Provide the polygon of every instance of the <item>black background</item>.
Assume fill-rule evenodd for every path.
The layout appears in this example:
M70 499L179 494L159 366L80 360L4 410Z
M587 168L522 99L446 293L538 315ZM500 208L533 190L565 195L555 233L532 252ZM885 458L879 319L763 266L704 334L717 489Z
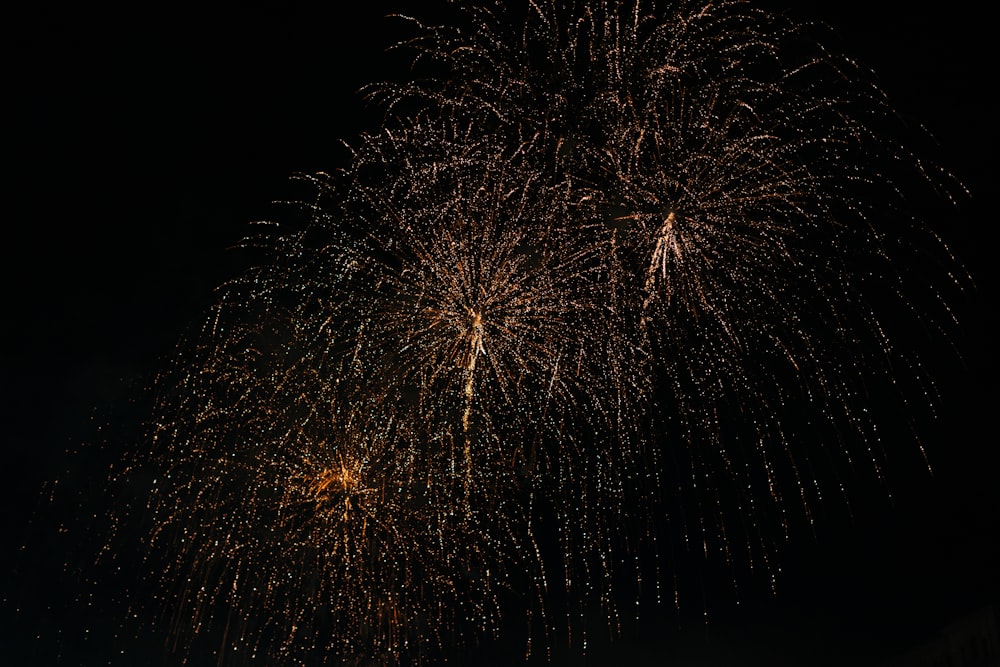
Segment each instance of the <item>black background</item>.
M0 591L0 664L108 664L122 649L136 656L114 664L145 664L159 647L134 648L83 602L63 564L72 561L73 537L55 537L72 520L48 502L53 479L80 492L79 512L100 512L104 467L113 454L87 444L112 439L97 428L124 413L121 423L134 423L128 399L150 379L182 330L212 301L212 289L243 267L246 258L230 247L285 194L291 173L337 169L348 157L340 142L379 127L380 113L367 108L356 90L372 80L405 76L405 59L383 52L401 33L400 24L382 17L392 11L426 11L379 0L342 9L291 3L220 3L209 9L168 4L115 11L84 5L38 5L6 17L5 99L6 205L3 240L2 454L3 587ZM956 337L962 358L943 348L932 364L942 395L940 415L920 432L935 473L906 462L881 486L874 484L851 516L831 510L813 533L796 536L787 546L775 594L752 582L739 597L709 588L697 614L652 614L609 648L598 641L589 664L673 661L677 664L878 664L964 614L1000 599L996 413L998 401L996 352L997 298L995 36L986 5L925 6L847 0L816 8L792 8L791 15L829 22L844 49L875 70L900 113L926 126L938 142L938 159L967 185L972 197L930 219L971 273L976 288L952 300L961 325ZM190 664L215 664L196 655ZM708 625L695 618L708 608Z

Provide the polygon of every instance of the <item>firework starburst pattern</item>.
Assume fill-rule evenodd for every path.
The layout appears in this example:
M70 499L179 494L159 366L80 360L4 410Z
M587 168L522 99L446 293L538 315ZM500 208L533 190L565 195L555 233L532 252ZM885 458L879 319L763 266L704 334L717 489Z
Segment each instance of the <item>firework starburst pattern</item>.
M119 479L148 479L149 567L174 643L182 653L214 637L221 660L297 664L405 664L431 662L520 626L526 655L541 655L560 642L584 651L595 610L614 634L627 611L680 596L663 575L677 546L773 577L779 542L827 495L843 495L842 474L864 469L880 477L885 457L864 402L867 379L917 371L919 365L898 348L880 307L903 312L915 296L896 266L908 249L935 247L935 236L898 211L906 178L934 186L941 181L892 138L893 112L866 72L820 45L813 30L738 1L539 0L520 8L456 2L453 25L414 24L412 78L371 85L366 93L386 113L383 127L358 139L342 172L299 177L307 193L286 208L301 223L269 226L254 240L267 256L256 268L220 288L217 303L181 345L158 381L151 448L119 470ZM909 308L916 324L940 322Z

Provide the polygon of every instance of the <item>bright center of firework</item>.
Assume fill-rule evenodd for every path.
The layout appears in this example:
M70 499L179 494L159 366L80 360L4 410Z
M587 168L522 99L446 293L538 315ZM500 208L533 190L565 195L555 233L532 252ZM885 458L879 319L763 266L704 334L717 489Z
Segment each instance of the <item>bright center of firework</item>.
M661 228L658 240L658 250L661 244L666 245L678 259L681 257L681 250L674 227L677 219L675 212L671 211L665 219Z
M672 256L674 261L681 262L683 258L681 243L675 226L677 221L676 212L670 211L664 220L657 234L656 241L650 261L645 282L645 288L647 295L644 307L648 306L654 295L654 287L659 273L669 297L668 266Z
M341 462L337 467L325 469L314 478L310 485L310 491L318 508L342 509L345 519L363 495L370 491L363 484L360 471Z
M468 339L468 346L463 366L470 374L474 371L478 356L484 351L483 338L483 321L481 313L467 308L469 319L469 327L467 335ZM467 393L471 393L471 386L467 389Z

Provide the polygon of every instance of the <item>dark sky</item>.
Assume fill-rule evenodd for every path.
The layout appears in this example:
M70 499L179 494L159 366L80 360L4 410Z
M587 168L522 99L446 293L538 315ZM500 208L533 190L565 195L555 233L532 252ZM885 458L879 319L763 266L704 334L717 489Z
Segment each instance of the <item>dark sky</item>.
M85 5L38 4L6 19L10 52L5 62L7 189L5 200L2 402L5 427L2 508L8 530L0 551L6 575L0 591L0 663L13 664L107 664L116 651L109 636L86 639L80 634L91 622L61 568L68 545L52 536L65 517L54 516L40 491L48 481L75 472L98 512L105 452L90 456L84 443L101 439L94 426L124 408L133 390L149 379L180 333L212 299L212 289L240 269L243 258L228 248L286 192L289 174L338 168L347 156L339 141L378 127L379 114L366 109L356 90L367 81L404 75L402 61L382 52L398 33L397 24L381 17L410 3L358 2L350 15L291 2L226 2L211 10L162 5L118 13ZM926 125L938 142L938 159L967 184L972 196L954 209L934 213L935 223L973 276L977 289L954 299L963 361L945 351L929 362L940 378L941 416L920 433L935 470L933 476L908 462L892 473L893 501L875 487L851 517L831 511L826 523L789 543L775 597L750 586L738 607L726 593L709 602L710 626L677 621L669 610L628 631L614 650L619 659L671 655L681 664L804 664L860 664L897 652L970 610L1000 599L999 533L995 412L999 397L994 339L998 322L995 204L996 164L995 37L985 4L918 9L906 3L846 0L792 14L828 21L848 51L873 68L902 114Z

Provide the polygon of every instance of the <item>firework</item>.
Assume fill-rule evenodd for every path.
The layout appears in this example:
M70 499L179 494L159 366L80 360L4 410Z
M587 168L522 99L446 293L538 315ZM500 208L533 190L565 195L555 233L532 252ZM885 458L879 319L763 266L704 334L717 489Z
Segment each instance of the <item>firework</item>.
M562 183L546 181L518 154L451 128L418 126L372 139L355 160L355 174L376 171L366 182L355 176L350 183L353 213L350 222L365 258L364 285L353 288L365 293L363 344L385 383L410 388L423 413L432 421L453 421L462 432L465 476L473 465L516 467L533 460L531 427L560 417L559 411L569 408L599 379L594 372L596 321L607 319L598 277L603 268L595 245L570 232L568 223L590 209L584 197ZM473 430L485 441L503 439L505 444L481 445L478 455L469 451ZM396 171L391 153L405 157L407 163Z
M478 124L426 118L368 137L358 149L344 187L347 213L337 217L365 261L351 290L365 295L359 304L359 354L371 364L368 374L409 397L426 423L434 424L434 440L454 465L455 503L478 535L504 535L495 551L508 555L492 565L496 586L518 589L545 615L546 571L558 573L551 583L578 596L602 582L610 587L610 510L621 507L623 488L641 465L635 451L619 435L622 418L645 388L622 363L630 352L609 322L615 317L614 300L608 298L603 248L578 230L588 224L601 224L590 193L540 171L533 160L538 150L531 142L485 132ZM559 532L560 564L547 564L536 536L539 510L554 513ZM594 574L579 581L568 571L582 549L584 541Z
M149 540L149 566L169 615L164 621L184 651L201 635L218 638L218 651L236 661L257 658L298 662L315 653L347 662L397 661L402 651L418 656L437 649L462 602L455 599L459 549L445 509L434 497L443 492L442 456L429 450L413 416L385 402L378 391L356 389L363 382L329 352L335 335L314 319L303 321L273 302L274 293L241 293L236 306L226 305L239 292L233 287L200 333L161 380L151 459L137 462L124 475L152 475L147 504L153 526Z
M664 526L705 557L719 552L732 569L741 558L773 575L776 544L832 489L862 460L880 477L884 460L865 403L868 382L918 365L896 351L879 294L907 307L911 287L897 272L897 252L923 231L907 219L876 208L898 200L902 168L916 163L905 150L879 137L893 117L881 93L855 65L818 46L809 30L736 1L714 3L532 2L520 17L499 5L463 5L465 27L429 27L408 43L433 76L370 90L387 111L385 127L359 140L345 171L302 178L312 188L298 205L306 220L297 228L259 237L269 259L221 291L219 302L160 382L152 457L126 469L152 468L150 558L167 557L162 580L171 626L184 643L203 634L221 634L225 651L292 662L329 654L343 661L407 662L499 634L506 614L526 618L528 632L577 640L596 606L616 630L624 592L635 609L651 588L658 603Z
M430 75L400 84L372 86L369 95L391 108L415 104L476 120L504 137L540 137L534 159L540 171L557 174L590 196L605 225L581 224L574 231L602 248L606 294L617 316L609 322L626 351L634 383L656 386L657 405L631 412L648 422L652 412L661 414L666 427L651 434L674 463L667 471L687 507L700 506L684 537L733 561L734 544L742 539L765 562L774 554L769 535L787 535L792 515L810 518L823 491L820 477L842 487L836 476L865 458L878 478L885 463L865 404L873 372L919 374L918 364L897 349L889 333L889 300L906 306L927 284L904 284L899 264L914 258L912 247L941 249L935 236L899 213L902 182L936 185L938 178L893 139L901 128L870 74L817 42L817 27L795 24L744 3L636 2L532 2L520 15L498 3L462 5L464 25L423 27L405 46L416 49L415 68ZM909 309L912 326L935 326L932 316ZM825 435L801 429L801 413Z

